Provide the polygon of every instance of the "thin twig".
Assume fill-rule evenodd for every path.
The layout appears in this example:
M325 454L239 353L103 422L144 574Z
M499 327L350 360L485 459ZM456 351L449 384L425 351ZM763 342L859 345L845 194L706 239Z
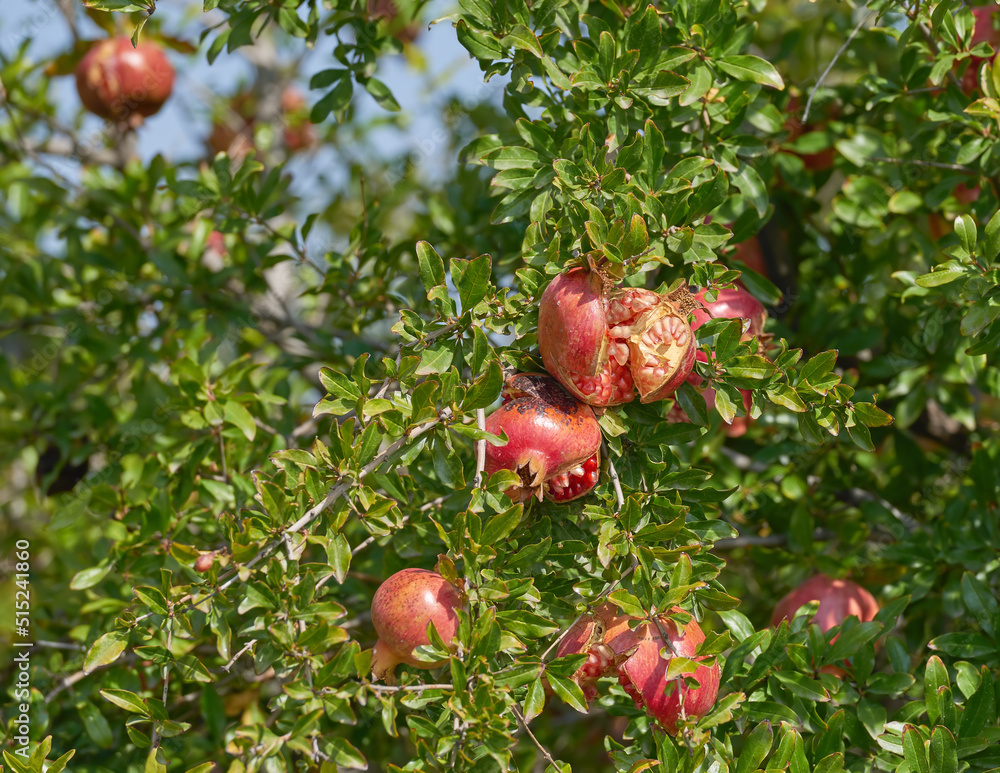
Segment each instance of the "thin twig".
M476 442L475 450L476 464L476 470L473 485L473 489L478 489L482 486L485 461L486 439L481 439ZM481 431L485 431L485 410L481 408L476 410L476 416L477 426Z
M555 760L545 747L540 743L530 729L527 722L517 705L511 705L512 711L521 725L543 755L550 765L557 769L559 767Z
M384 685L368 684L367 688L380 693L413 692L421 692L438 689L445 690L453 690L455 685L449 684L432 684L410 685Z
M221 668L227 672L229 672L231 668L235 663L246 651L250 649L256 644L258 640L252 639L235 655L234 655L230 661Z
M803 124L807 123L812 103L817 91L840 57L844 52L861 29L868 21L875 12L871 11L862 18L838 50L811 90L809 98L804 109L802 121Z
M608 471L615 493L617 505L616 514L620 511L624 504L624 498L619 477L613 462L612 462L610 453L606 452L605 456L608 466Z
M917 160L918 159L903 158L871 157L870 161L885 163L889 163L899 165L907 165L936 168L958 171L968 174L980 174L977 170L961 165L941 162Z
M235 567L224 581L214 590L180 610L178 615L190 611L210 600L228 588L237 580L241 569L251 569L273 554L283 542L285 533L295 533L308 527L326 510L352 487L363 479L399 450L408 442L429 431L453 415L451 408L444 408L437 417L418 426L398 439L353 476L346 476L338 483L333 486L323 500L304 514L299 520L283 530L282 534L264 546L258 554L240 567ZM136 624L150 617L154 613L147 613L136 618ZM192 599L194 594L189 594L178 601L180 603Z

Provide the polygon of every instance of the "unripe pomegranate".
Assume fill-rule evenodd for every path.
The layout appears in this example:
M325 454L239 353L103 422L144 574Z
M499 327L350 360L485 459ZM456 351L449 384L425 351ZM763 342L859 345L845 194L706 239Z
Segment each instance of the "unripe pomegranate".
M703 632L694 619L683 627L666 616L660 616L658 625L652 622L644 623L633 629L621 625L615 636L606 637L605 642L615 652L619 683L634 701L637 708L642 708L670 734L676 734L681 718L698 718L707 714L715 703L719 690L720 670L718 664L701 665L683 672L668 683L666 673L673 656L701 661L706 658L696 656L697 647L706 639ZM687 675L698 681L698 687L688 687L684 680ZM661 626L667 637L665 641L661 632ZM676 606L672 611L681 612Z
M777 626L784 619L791 621L798 609L809 602L818 601L819 607L811 622L816 623L823 632L841 624L849 616L856 616L861 623L873 620L880 608L874 596L864 588L849 580L831 578L823 574L817 574L781 599L776 606L771 621L771 626ZM844 671L834 666L824 666L821 671L843 677Z
M174 69L160 47L150 42L143 42L134 48L129 37L118 37L97 42L84 56L76 68L76 85L81 100L87 110L105 119L113 119L135 127L141 123L143 118L157 113L170 96L174 80Z
M507 380L503 393L504 404L487 418L486 430L497 435L507 433L510 442L500 447L486 445L485 472L490 474L501 469L513 470L521 476L522 484L506 491L508 495L519 501L534 495L540 500L547 497L557 502L567 502L586 494L596 485L599 476L601 435L600 426L590 407L577 401L552 378L543 374L518 374Z
M575 268L556 277L545 290L540 301L538 329L539 344L545 367L578 399L595 406L612 406L632 401L637 391L642 403L658 401L671 395L690 373L694 363L695 343L693 334L678 304L666 297L642 288L607 288L600 273L583 268Z
M395 683L394 670L400 662L423 670L442 666L446 661L430 663L415 659L412 652L416 647L428 644L427 629L428 623L432 623L443 640L449 644L457 633L459 621L456 610L465 606L461 591L436 572L415 568L407 568L393 574L379 586L372 601L371 614L372 622L378 636L372 655L373 678L391 684Z

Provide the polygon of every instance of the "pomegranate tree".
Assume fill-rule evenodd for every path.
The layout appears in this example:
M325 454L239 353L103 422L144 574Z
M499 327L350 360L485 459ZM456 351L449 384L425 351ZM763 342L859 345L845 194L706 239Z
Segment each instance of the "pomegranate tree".
M502 395L504 404L486 419L486 430L494 434L506 433L509 440L505 446L486 445L485 471L490 474L503 468L517 472L521 479L521 484L508 490L508 495L519 501L534 495L540 500L546 497L557 502L567 502L587 494L596 484L599 476L601 433L599 424L591 408L575 399L563 389L555 379L543 374L517 374L507 380Z
M781 599L776 606L771 621L771 626L776 626L784 619L791 620L800 607L813 601L819 602L819 606L811 622L816 623L823 632L842 624L846 618L853 615L861 622L873 621L880 607L872 594L861 586L849 580L841 579L833 579L823 574L817 574ZM845 672L834 666L825 666L821 671L843 676Z
M371 618L378 637L372 656L372 673L375 680L383 679L387 684L395 683L394 670L400 662L419 669L428 669L442 666L447 661L431 662L417 660L412 653L415 648L429 643L427 628L430 622L444 641L449 644L457 633L459 621L456 610L465 606L462 592L437 572L416 568L407 568L393 574L379 586L372 601Z
M633 629L621 624L613 634L605 637L605 642L616 654L616 663L619 683L634 701L637 708L642 708L670 734L676 734L681 719L699 718L707 714L715 703L719 690L720 670L718 664L705 665L700 663L692 668L682 669L675 679L666 680L667 671L674 656L702 662L706 658L695 655L698 647L706 638L696 620L681 626L669 616L660 616L658 620L643 623ZM691 677L697 681L697 687L688 685L685 677ZM671 611L684 613L678 606Z
M593 406L611 406L633 401L637 392L642 403L658 401L671 395L690 373L694 363L695 340L682 305L668 297L646 289L612 287L599 272L583 268L574 268L556 277L545 290L540 301L538 329L539 344L545 367L577 398Z
M174 69L160 47L150 42L142 42L134 48L130 39L123 36L100 41L90 48L78 64L75 74L78 92L85 109L105 119L114 120L136 127L147 117L157 113L171 94L174 80Z

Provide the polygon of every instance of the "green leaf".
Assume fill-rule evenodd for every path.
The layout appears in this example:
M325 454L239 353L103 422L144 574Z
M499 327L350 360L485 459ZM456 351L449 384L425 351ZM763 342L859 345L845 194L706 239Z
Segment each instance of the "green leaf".
M774 671L771 676L787 688L792 694L810 701L823 702L830 700L829 692L817 681L799 673L788 671Z
M458 290L463 312L469 311L485 298L491 287L490 281L492 269L490 255L481 255L468 262L457 259L451 261L453 280ZM456 277L457 269L464 264L464 269L460 276Z
M346 578L352 556L351 548L344 534L338 533L332 537L327 545L327 559L334 573L335 578L339 584L343 584Z
M136 596L141 601L154 613L165 616L169 614L168 609L167 601L163 594L159 589L148 586L138 586L133 589Z
M543 683L541 678L535 678L529 685L523 704L523 713L525 721L530 723L534 718L540 715L545 706L545 693Z
M365 79L363 83L365 88L382 108L391 112L398 112L401 108L388 87L381 81L373 77Z
M464 19L460 19L456 26L458 40L475 58L490 61L504 58L504 48L494 36L478 30L473 30Z
M997 633L994 629L993 624L1000 610L1000 606L987 585L972 573L967 571L963 575L961 581L962 599L966 608L983 630L991 637L995 637Z
M929 773L929 764L922 736L917 728L911 725L906 725L903 730L902 741L904 759L909 767L910 773Z
M955 738L945 726L937 726L932 731L929 749L929 773L957 773L958 765L958 758Z
M770 751L773 740L773 733L770 721L764 721L757 725L748 736L736 763L735 773L753 773L759 768L761 763Z
M976 658L996 653L997 645L993 640L981 634L969 633L948 633L937 637L929 642L928 647L934 650L940 651L951 656L961 658Z
M162 747L157 746L151 748L147 756L144 768L144 773L166 773L166 762Z
M501 42L501 46L505 47L512 46L516 49L527 51L537 57L542 58L544 53L538 39L531 30L522 24L516 24L504 38Z
M1000 296L990 296L976 301L970 306L969 310L963 318L960 327L962 334L968 337L977 336L1000 315Z
M998 211L989 221L985 229L984 236L984 240L981 246L983 257L989 262L994 262L1000 254L1000 211Z
M83 666L83 673L89 674L99 667L115 661L125 651L129 637L128 632L122 631L113 631L103 635L95 641L86 655Z
M556 676L555 674L550 673L546 675L554 692L565 702L578 711L586 714L589 708L581 688L573 679L565 677Z
M924 693L926 709L931 723L936 723L941 714L938 692L940 688L950 686L947 671L943 663L939 657L935 655L929 658L925 668L924 683Z
M784 86L783 80L775 67L764 59L751 55L733 55L714 60L714 64L725 73L739 80L752 82L782 90Z
M997 711L993 679L987 667L983 666L981 674L982 681L979 687L966 703L963 711L959 728L959 738L969 738L979 735L988 724L995 724L997 720Z
M130 712L140 714L144 716L149 716L149 710L141 698L134 693L123 689L108 688L100 690L100 694L108 701Z

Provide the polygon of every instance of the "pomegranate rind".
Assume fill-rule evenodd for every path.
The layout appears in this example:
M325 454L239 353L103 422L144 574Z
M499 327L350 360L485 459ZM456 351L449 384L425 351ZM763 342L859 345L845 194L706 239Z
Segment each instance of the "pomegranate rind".
M523 485L508 490L508 495L519 501L535 496L542 499L546 482L587 462L595 456L599 470L599 453L602 437L599 423L591 408L567 393L553 378L539 374L520 374L508 380L505 393L510 399L487 418L485 429L495 435L507 434L509 441L505 446L486 445L484 471L489 474L505 468L519 473ZM557 499L561 502L569 502L591 491L592 486L572 496Z
M631 356L630 363L634 381L642 403L646 404L664 399L672 395L692 373L697 353L695 337L692 329L669 302L664 301L640 315L634 327L634 331L628 342ZM656 328L658 323L667 338L651 344L645 338L646 331ZM662 373L655 371L645 364L655 359L657 369L662 369Z
M82 103L86 109L102 118L136 123L158 112L172 92L175 74L173 67L160 47L150 42L143 42L134 48L129 37L117 37L97 42L82 58L75 71L77 89Z
M757 298L743 288L725 288L717 291L718 295L717 300L712 303L706 301L707 290L703 289L694 296L701 305L693 311L694 319L691 325L693 331L712 319L745 319L742 339L746 340L753 336L759 336L763 333L767 317L766 310Z
M659 621L667 635L669 643L665 643L658 627L651 623L644 623L628 633L621 633L610 645L619 655L619 680L640 706L670 734L676 734L679 720L683 717L690 719L700 718L709 712L717 700L720 678L720 669L717 663L702 665L682 672L669 689L666 679L667 670L674 656L697 660L705 659L695 656L697 648L706 638L695 620L682 627L667 617L660 617ZM697 688L685 686L684 677L692 677L699 683Z
M416 568L407 568L393 574L380 585L372 600L371 613L372 623L379 638L373 651L372 666L374 678L391 682L396 664L403 663L419 669L430 669L444 665L447 661L429 663L415 659L412 651L417 647L428 644L427 627L431 621L444 642L450 643L458 631L459 619L456 611L465 605L460 591L437 572Z
M867 622L874 619L880 608L874 596L863 587L849 580L841 579L833 579L823 574L817 574L781 599L776 606L772 616L771 625L776 626L784 619L791 620L799 608L812 601L819 601L819 607L811 622L817 623L823 632L841 624L850 615L856 616L860 622Z

